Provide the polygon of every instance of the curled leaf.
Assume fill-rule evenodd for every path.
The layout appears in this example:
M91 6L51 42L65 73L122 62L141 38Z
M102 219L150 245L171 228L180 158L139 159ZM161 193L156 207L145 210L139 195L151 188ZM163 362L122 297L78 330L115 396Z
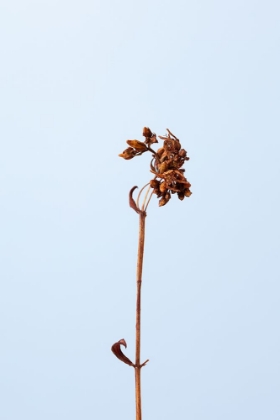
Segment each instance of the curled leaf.
M135 201L132 196L135 189L139 187L135 186L130 190L129 195L129 203L130 207L136 211L136 213L140 214L141 212L141 211L137 206Z
M124 363L134 367L135 366L133 362L131 362L131 360L125 356L121 350L121 345L122 345L126 348L127 346L126 341L123 339L120 340L112 345L111 349L115 356Z

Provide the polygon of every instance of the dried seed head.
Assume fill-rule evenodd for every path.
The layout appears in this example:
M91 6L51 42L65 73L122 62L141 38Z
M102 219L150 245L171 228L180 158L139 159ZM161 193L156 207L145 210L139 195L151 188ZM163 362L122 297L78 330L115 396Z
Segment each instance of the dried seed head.
M191 193L190 189L191 185L185 177L185 171L182 167L187 160L189 160L186 150L181 148L180 140L177 138L167 129L167 135L163 136L158 136L158 138L163 140L163 145L156 151L151 147L153 144L158 142L157 137L148 127L144 127L143 130L144 142L136 140L127 140L129 147L121 154L119 156L127 160L132 159L133 157L141 155L145 152L149 151L152 155L152 159L150 163L150 170L155 176L148 185L154 190L152 191L159 199L159 206L164 206L170 199L172 194L176 193L179 199L182 200L186 197L190 197ZM140 201L138 196L137 203Z

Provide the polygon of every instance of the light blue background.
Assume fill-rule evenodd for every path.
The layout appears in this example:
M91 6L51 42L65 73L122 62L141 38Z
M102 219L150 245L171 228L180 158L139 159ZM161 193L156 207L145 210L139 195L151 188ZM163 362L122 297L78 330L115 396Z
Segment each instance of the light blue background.
M182 202L173 198L166 208L158 208L156 199L152 200L148 211L143 286L143 326L142 359L151 359L143 371L143 420L268 420L280 420L279 259L280 170L279 166L280 58L279 1L210 1L156 0L128 1L2 0L0 7L0 119L1 152L0 157L1 231L0 242L0 335L0 420L47 420L134 419L134 374L132 369L118 361L110 351L111 344L124 337L128 344L126 355L133 359L135 332L135 271L138 225L137 215L128 207L127 193L133 185L143 186L151 178L148 155L127 162L116 156L126 148L125 139L141 139L142 127L146 125L158 134L164 134L166 126L178 136L191 157L185 168L194 195Z

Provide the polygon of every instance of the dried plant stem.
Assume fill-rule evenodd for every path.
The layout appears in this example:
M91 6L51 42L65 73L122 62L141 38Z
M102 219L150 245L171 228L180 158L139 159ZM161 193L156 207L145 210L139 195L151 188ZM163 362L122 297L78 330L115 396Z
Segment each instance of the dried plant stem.
M154 176L139 192L135 202L133 194L137 186L132 187L129 193L129 205L139 216L139 232L136 282L136 329L135 364L121 351L121 346L127 347L125 339L121 339L112 345L111 349L115 356L124 363L134 368L135 372L136 420L142 420L141 393L141 369L149 360L141 364L140 358L141 342L141 297L142 275L144 252L145 226L146 212L152 196L155 195L159 200L159 207L165 206L169 201L175 192L181 201L192 194L190 190L191 185L186 179L182 168L184 164L189 158L185 149L182 149L180 141L167 129L167 135L163 136L158 136L163 141L163 145L156 152L151 146L156 143L158 143L157 136L148 127L143 127L144 142L137 140L127 140L128 148L118 155L128 161L147 152L151 152L152 156L150 164L150 171ZM144 198L140 196L144 191L147 187Z
M144 252L145 228L145 223L146 213L142 210L139 216L139 240L138 245L137 268L136 283L137 287L136 306L136 344L135 367L135 379L136 413L136 420L142 420L141 395L141 369L142 367L140 361L141 335L141 296L142 276L142 272Z

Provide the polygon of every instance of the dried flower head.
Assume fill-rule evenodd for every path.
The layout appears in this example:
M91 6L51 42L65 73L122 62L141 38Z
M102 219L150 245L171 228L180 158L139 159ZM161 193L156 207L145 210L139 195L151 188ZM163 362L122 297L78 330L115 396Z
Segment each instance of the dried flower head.
M191 193L190 189L191 185L184 175L185 169L182 168L185 162L189 160L186 150L181 148L180 140L176 137L167 128L167 135L157 137L163 141L163 145L157 151L153 150L151 146L158 142L156 134L151 131L149 127L144 127L143 134L145 141L143 142L136 140L127 140L128 148L123 151L119 156L127 160L131 159L149 151L152 155L152 159L150 165L150 171L155 177L147 184L155 195L159 198L159 207L164 206L170 199L172 194L176 194L181 201L186 197L190 197ZM139 197L143 189L139 193L137 205L132 198L132 192L130 195L130 203L134 202L133 206L139 210ZM142 206L142 211L146 210L148 204L150 200L151 195L147 203Z

